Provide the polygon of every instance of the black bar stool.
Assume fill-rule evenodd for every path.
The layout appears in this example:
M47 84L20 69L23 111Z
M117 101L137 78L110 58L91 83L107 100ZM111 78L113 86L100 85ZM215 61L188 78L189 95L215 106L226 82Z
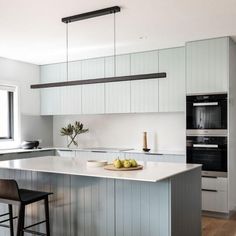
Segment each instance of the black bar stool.
M48 196L53 193L45 192L35 191L24 189L19 189L17 182L15 180L7 179L0 179L0 203L4 203L8 205L9 212L4 214L0 215L0 217L9 216L9 219L4 220L0 221L0 226L10 228L10 236L14 236L13 220L18 218L17 236L24 236L24 232L36 235L50 236L50 232L49 211ZM25 227L25 206L36 202L44 200L45 212L45 220L39 222ZM41 224L46 222L46 233L37 232L29 229L30 228L37 225ZM12 205L17 205L19 208L19 213L18 217L13 217ZM9 222L9 226L1 223Z

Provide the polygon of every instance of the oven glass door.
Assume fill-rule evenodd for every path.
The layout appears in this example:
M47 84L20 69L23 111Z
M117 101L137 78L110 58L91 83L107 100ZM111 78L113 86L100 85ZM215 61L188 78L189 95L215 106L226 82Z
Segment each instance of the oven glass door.
M211 95L213 96L191 96L187 97L187 129L227 129L227 100L226 95L219 95L215 96Z
M204 137L199 137L192 140L188 140L187 149L187 162L189 163L202 164L202 170L205 171L227 172L227 144L223 144L227 137L218 138L216 139L221 139L219 143L215 142L214 143L202 142L198 142L196 139L202 138Z

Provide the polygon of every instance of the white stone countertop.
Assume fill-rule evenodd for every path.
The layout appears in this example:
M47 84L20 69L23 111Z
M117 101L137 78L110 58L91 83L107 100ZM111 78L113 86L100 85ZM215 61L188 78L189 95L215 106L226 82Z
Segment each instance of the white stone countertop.
M143 170L129 171L112 171L106 170L102 167L87 167L86 161L75 157L67 157L47 156L45 157L39 157L27 159L4 161L0 161L0 169L2 168L20 170L41 172L62 174L94 177L107 178L128 180L141 181L151 182L155 182L166 179L184 172L190 171L197 168L201 168L201 165L193 164L172 163L152 162L147 161L143 162L138 162L144 166Z
M52 147L44 147L46 148L30 149L17 148L11 149L0 149L0 155L17 153L28 153L33 152L48 151L52 150L52 151L56 149Z

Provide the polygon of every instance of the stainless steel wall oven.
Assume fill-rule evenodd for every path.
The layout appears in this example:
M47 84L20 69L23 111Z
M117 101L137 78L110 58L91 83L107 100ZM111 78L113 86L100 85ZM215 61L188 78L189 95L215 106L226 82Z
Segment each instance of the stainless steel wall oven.
M187 96L187 103L186 110L187 116L186 120L187 124L187 134L193 135L198 134L206 135L211 129L211 133L217 135L226 134L227 126L227 94L219 94L215 95L205 95L191 96Z
M189 163L193 163L202 164L202 175L205 176L222 177L226 177L227 175L227 137L197 136L188 136L187 139L187 162Z
M187 163L193 163L202 164L202 176L223 177L227 177L227 142L228 138L227 127L227 122L228 118L227 109L228 104L227 99L227 94L215 94L213 95L201 95L187 96L186 112L187 116L186 118L187 128L187 141L186 145L187 153Z

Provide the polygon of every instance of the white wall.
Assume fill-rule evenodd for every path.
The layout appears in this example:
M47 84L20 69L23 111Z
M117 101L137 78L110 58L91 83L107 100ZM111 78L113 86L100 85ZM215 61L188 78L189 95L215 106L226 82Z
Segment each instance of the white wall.
M24 140L41 140L40 146L43 147L48 146L52 146L53 144L53 134L52 130L53 125L53 121L52 117L46 116L38 116L22 115L21 118L21 139Z
M12 60L3 58L0 58L0 82L2 83L14 85L19 86L20 104L20 112L23 114L36 115L40 115L40 95L39 91L30 89L30 84L39 82L39 66L27 63Z
M71 122L77 120L82 122L86 128L89 128L89 133L83 134L79 137L79 147L116 147L142 149L142 131L148 131L148 142L151 149L159 151L185 151L185 117L184 113L154 113L152 114L126 114L104 115L89 115L67 116L53 116L53 140L55 146L66 146L67 142L65 137L60 136L60 128Z
M34 136L32 134L34 133L36 139L37 133L35 127L37 127L37 130L43 129L44 125L48 122L52 122L52 118L44 122L39 122L38 124L34 124L34 127L29 124L31 124L38 116L39 119L40 111L40 94L39 90L31 90L30 85L34 83L39 83L39 66L27 63L12 60L4 58L0 58L0 84L13 85L17 86L19 94L19 125L21 122L26 123L21 119L26 119L30 126L28 127L32 127L31 132L23 130L27 125L23 125L22 129L20 124L19 131L19 136L17 141L13 146L19 145L21 141L25 139L29 139ZM40 138L47 140L48 137L52 136L52 123L51 128L46 132L45 132L44 136L40 135ZM6 148L9 146L5 143L0 143L0 148ZM52 145L52 139L51 142L44 145Z

